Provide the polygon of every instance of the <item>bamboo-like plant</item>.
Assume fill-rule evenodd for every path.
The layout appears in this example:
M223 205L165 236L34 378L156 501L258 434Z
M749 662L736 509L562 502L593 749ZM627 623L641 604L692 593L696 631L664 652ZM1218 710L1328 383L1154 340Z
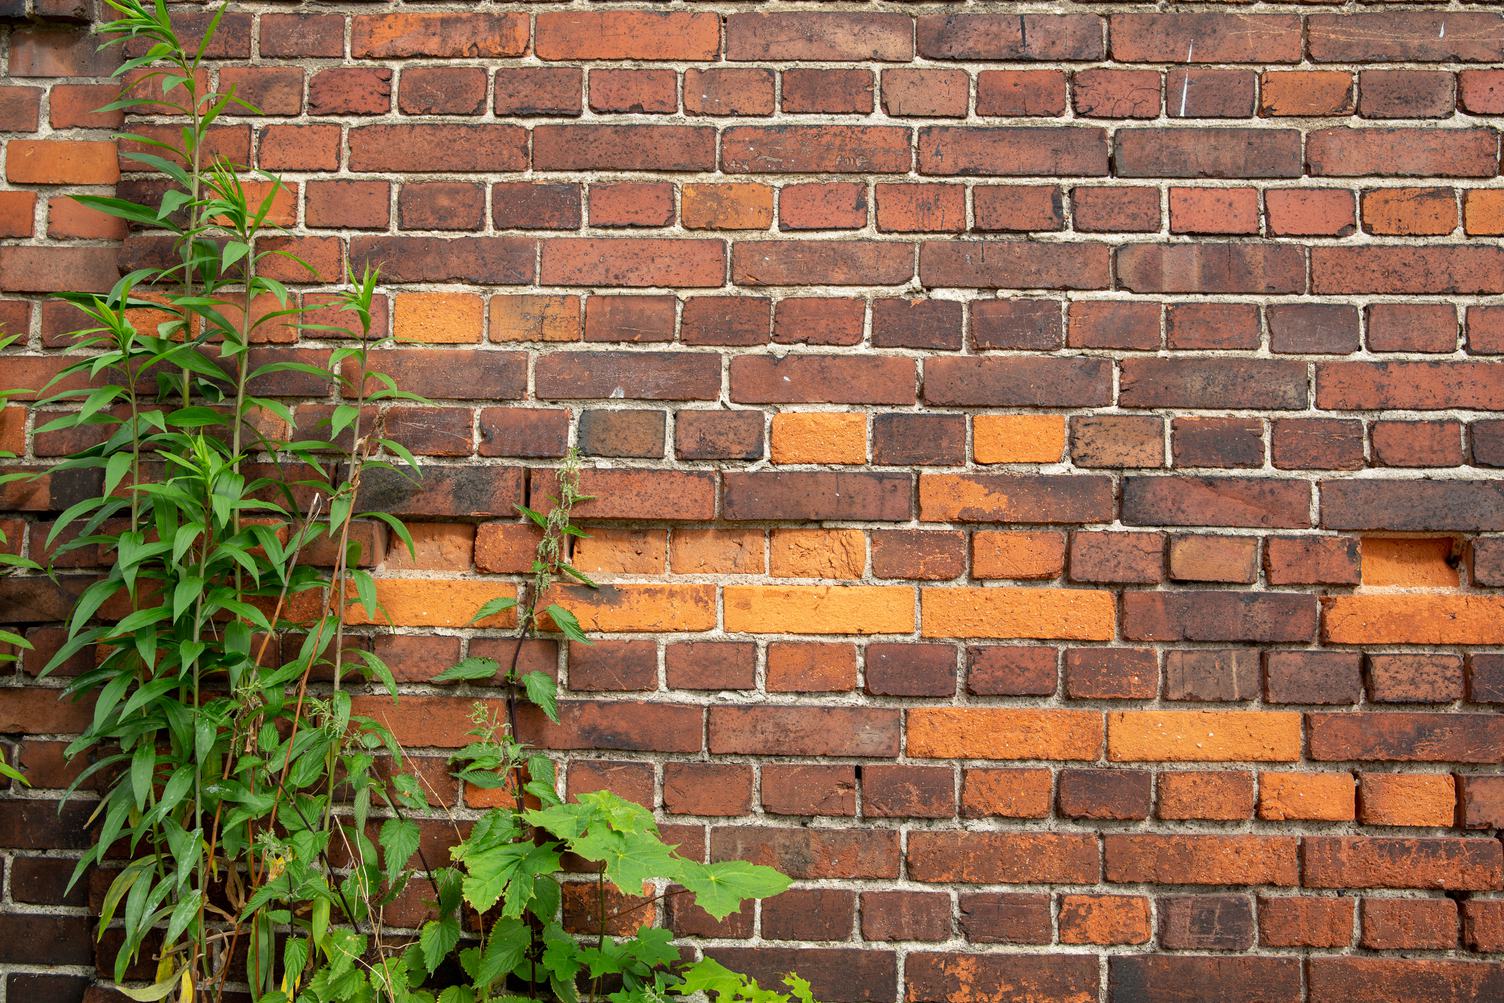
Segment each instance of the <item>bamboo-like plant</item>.
M102 905L101 932L118 918L124 932L113 973L121 981L148 947L157 960L151 988L126 992L137 999L219 998L226 983L244 977L259 998L295 978L306 962L283 947L290 927L325 945L335 924L366 924L380 893L379 851L365 834L372 804L399 811L405 795L379 778L377 756L396 747L383 726L352 714L349 681L395 686L381 659L343 644L348 595L377 615L375 589L350 530L355 519L380 520L411 547L407 530L389 514L357 512L362 478L378 467L415 475L412 455L383 432L382 409L411 397L368 368L376 275L368 269L335 296L349 328L313 324L285 285L265 273L270 211L282 187L275 177L249 187L237 166L206 156L208 130L239 99L204 89L204 57L219 13L195 48L181 40L164 5L117 0L105 44L133 47L119 71L129 84L111 108L167 118L174 127L121 136L131 158L165 185L154 206L117 197L79 196L79 201L172 244L168 262L129 273L105 294L65 294L85 320L71 340L81 359L62 370L39 410L65 409L35 434L68 433L94 442L53 469L97 471L102 490L61 513L46 539L54 557L89 547L110 558L104 574L80 589L63 644L44 675L84 650L95 653L94 667L67 682L66 694L93 700L93 721L68 751L95 755L74 786L99 777L106 787L94 816L98 837L79 862L74 880L123 846L130 861L114 875ZM304 436L286 402L254 392L261 382L287 372L315 378L334 403L321 434ZM323 364L257 360L257 341L268 325L293 325L316 337L342 339ZM243 946L250 971L231 970Z

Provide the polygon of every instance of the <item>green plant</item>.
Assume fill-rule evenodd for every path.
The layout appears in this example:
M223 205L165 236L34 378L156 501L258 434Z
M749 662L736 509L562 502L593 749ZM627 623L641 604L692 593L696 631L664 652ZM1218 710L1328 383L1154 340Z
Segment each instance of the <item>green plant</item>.
M239 166L205 155L208 130L239 99L203 88L204 61L222 6L196 46L181 39L162 0L108 0L120 17L102 27L110 45L129 44L126 91L111 107L174 122L168 129L122 136L131 157L162 186L152 205L121 197L79 196L81 202L170 244L167 262L131 272L106 292L62 294L83 319L70 348L80 358L62 370L39 405L38 436L62 435L88 443L51 469L90 472L100 489L60 514L42 545L54 562L49 572L77 596L64 641L42 675L87 651L92 667L67 681L63 693L92 702L92 720L68 753L92 757L68 793L96 784L95 841L78 862L74 882L93 866L111 869L98 926L122 933L112 975L130 999L220 1000L231 984L247 982L253 1000L418 1003L582 998L642 1001L706 987L728 999L782 1000L706 961L682 968L664 930L608 940L605 915L592 947L565 933L559 921L565 853L597 862L597 891L609 883L634 896L644 880L676 883L716 916L787 884L776 872L742 863L703 865L675 856L644 809L604 794L566 805L556 796L552 764L518 740L518 706L525 701L556 717L554 682L544 673L517 674L520 647L544 622L575 642L588 643L578 621L551 597L556 579L592 584L567 562L579 461L571 455L550 512L523 511L541 530L538 558L519 598L488 603L477 620L515 608L519 629L505 674L506 721L487 717L455 766L470 785L510 788L513 805L487 814L456 847L451 867L430 868L419 851L417 814L435 811L417 777L395 768L405 755L385 726L353 712L352 687L397 689L382 660L346 641L347 608L358 603L371 623L382 611L351 526L379 519L412 551L412 539L399 519L359 508L368 475L417 477L416 459L384 432L388 408L418 399L370 368L375 272L350 277L334 301L350 325L321 325L263 265L282 252L266 241L280 182L270 175L248 185ZM388 929L383 910L416 876L434 890L436 917L413 939ZM286 325L330 346L323 364L257 358L268 325ZM316 433L286 402L257 388L288 373L316 381L326 414ZM101 572L62 577L55 559L78 551L100 554ZM445 682L495 677L501 665L469 659L442 676ZM0 571L37 569L21 556L0 554ZM144 957L155 961L155 976L142 986L133 969ZM452 954L464 978L448 980L442 962ZM464 941L465 923L474 923L480 939Z
M68 753L97 755L75 782L103 781L96 840L77 865L74 880L122 846L130 861L116 873L102 904L100 932L119 917L124 937L112 971L119 981L154 937L156 983L125 992L134 999L220 998L239 948L247 950L251 989L262 996L304 968L289 928L330 954L350 946L334 926L368 923L380 903L379 851L364 834L371 804L401 809L402 793L379 778L376 755L398 751L385 728L351 713L350 682L394 684L381 660L344 645L349 596L376 616L375 587L349 531L355 518L383 520L411 546L405 528L388 514L357 512L362 479L375 469L416 471L411 454L384 435L382 409L409 396L368 368L375 275L368 270L337 295L338 307L355 319L350 330L312 324L281 282L265 274L269 214L281 184L270 176L256 195L232 163L203 156L208 128L237 98L200 89L202 61L214 24L197 47L185 47L163 5L117 0L106 44L131 43L139 51L120 67L132 80L115 107L185 122L177 138L126 134L133 158L165 184L155 206L114 197L79 196L79 202L171 241L171 263L129 273L106 293L64 295L85 319L71 346L85 357L62 370L41 410L65 408L35 434L68 433L94 442L53 469L96 471L101 491L62 512L45 541L55 557L89 547L111 558L103 576L82 583L64 643L43 674L84 650L95 652L95 667L67 682L66 694L93 700L93 720ZM253 389L269 377L294 372L319 381L335 399L321 434L304 435L287 403ZM255 360L257 339L274 322L338 340L324 364ZM316 546L327 554L322 568L311 559Z
M22 556L20 549L22 541L9 539L4 531L0 528L0 574L11 575L23 571L39 571L36 563ZM0 627L0 667L15 662L22 651L31 650L32 645L21 635ZM24 775L6 761L4 754L0 750L0 776L23 785L28 784ZM28 474L18 471L0 472L0 487L26 478ZM21 392L17 389L0 389L0 411ZM16 336L0 334L0 352L14 344L17 340ZM0 450L0 460L15 458L13 452Z
M739 910L747 900L780 894L789 879L770 868L739 861L705 864L683 857L663 841L651 812L608 791L587 792L569 804L558 796L553 762L533 752L518 738L518 704L526 700L557 724L557 694L553 678L539 671L518 676L518 652L544 616L571 641L588 643L576 616L549 599L551 586L560 579L595 587L567 558L570 540L586 535L570 520L574 504L589 499L579 491L578 455L571 450L559 472L559 491L546 514L523 507L520 512L541 530L531 575L520 600L504 598L485 605L476 620L515 607L519 612L510 662L499 680L506 694L504 722L478 702L473 712L474 740L453 758L457 777L474 787L509 791L511 804L488 811L450 852L454 866L436 871L439 916L424 924L418 944L408 951L406 973L411 985L427 983L458 944L467 915L479 938L458 955L464 979L439 991L438 1003L467 1003L538 998L540 991L554 999L640 1003L709 989L721 999L784 1003L791 997L767 990L707 959L682 967L669 930L644 925L631 936L610 937L611 921L635 908L610 913L607 885L628 898L641 897L648 886L659 890L647 902L684 894L717 920ZM594 866L594 944L578 939L559 922L566 854ZM493 681L503 666L490 659L470 658L438 675L436 682ZM792 975L787 979L796 1000L810 1003L809 985Z

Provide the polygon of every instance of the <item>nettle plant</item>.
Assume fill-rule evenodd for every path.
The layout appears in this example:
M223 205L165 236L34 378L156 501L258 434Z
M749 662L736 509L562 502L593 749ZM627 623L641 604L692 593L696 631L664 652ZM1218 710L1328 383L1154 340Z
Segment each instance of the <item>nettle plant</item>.
M71 341L80 358L62 371L38 406L38 435L62 435L87 444L52 469L93 471L100 491L60 514L44 542L51 561L103 565L97 576L65 578L78 596L62 643L42 675L85 661L63 693L92 703L92 721L68 752L86 760L73 786L100 790L89 847L73 875L107 869L98 932L119 937L112 976L132 1000L216 1001L243 985L255 1001L434 1003L648 1001L707 992L722 1000L809 1003L808 984L790 975L783 994L707 960L684 962L668 931L644 925L631 936L613 936L606 887L642 905L685 894L716 918L786 888L787 877L739 860L705 865L674 853L647 810L603 791L567 803L558 796L554 764L518 738L518 705L526 701L557 722L557 691L550 675L517 671L523 642L543 629L588 644L576 618L552 600L558 580L592 584L568 562L579 471L573 454L561 468L559 494L546 514L522 508L540 536L531 580L477 611L475 623L510 611L517 623L511 664L468 658L437 678L501 696L476 707L474 741L453 760L454 774L470 787L499 789L504 805L476 816L432 797L386 726L357 712L351 693L398 693L388 666L353 641L346 614L359 605L368 624L383 616L354 525L379 520L412 552L413 540L400 519L360 507L366 478L420 477L416 458L385 432L389 409L420 400L372 369L374 272L349 277L327 310L315 314L264 267L273 258L313 271L266 239L280 183L207 155L208 129L240 100L207 88L204 60L219 14L195 46L180 37L162 1L108 0L120 17L103 26L107 45L126 45L126 91L112 106L171 125L120 137L161 194L154 203L84 195L78 201L144 231L170 252L159 266L132 271L106 293L63 294L84 319ZM328 347L327 363L260 359L257 346L274 326ZM392 928L386 910L416 879L431 891L430 918L417 932ZM598 905L594 935L575 936L562 925L564 887L592 885ZM285 400L257 389L291 375L317 386L318 431ZM456 830L449 866L431 867L420 850L421 818ZM0 566L31 570L24 558L0 552Z

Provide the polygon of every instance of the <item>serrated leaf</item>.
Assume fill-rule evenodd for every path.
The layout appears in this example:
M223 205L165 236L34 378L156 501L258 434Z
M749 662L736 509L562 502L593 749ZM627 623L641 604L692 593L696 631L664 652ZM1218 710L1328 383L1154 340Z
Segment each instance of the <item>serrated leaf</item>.
M549 675L540 671L533 671L522 675L521 680L528 701L538 707L555 724L559 723L557 704L557 682Z
M389 884L394 883L419 847L421 835L418 825L409 819L392 818L385 821L379 830L378 839L383 851L383 868L384 876Z
M520 920L503 918L496 921L487 940L476 974L476 981L484 986L489 986L511 972L524 960L532 938L530 928Z
M420 934L419 942L424 961L431 973L458 944L460 933L459 913L450 911L445 913L440 920L431 920L425 923Z
M511 609L517 606L517 600L512 597L499 597L484 604L474 616L470 619L469 623L474 624Z
M565 608L556 604L549 604L545 611L561 633L569 640L587 645L591 644L575 615Z
M500 670L500 664L494 659L482 657L469 657L464 659L435 676L432 682L437 683L464 681L491 680Z

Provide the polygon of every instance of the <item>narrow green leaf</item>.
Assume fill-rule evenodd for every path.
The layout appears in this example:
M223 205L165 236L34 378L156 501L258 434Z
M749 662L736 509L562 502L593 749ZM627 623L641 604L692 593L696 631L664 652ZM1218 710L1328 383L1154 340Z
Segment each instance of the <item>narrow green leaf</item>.
M455 664L434 677L433 682L442 683L461 681L492 680L500 670L500 664L494 659L482 657L469 657Z
M500 597L486 602L475 615L470 619L469 623L474 624L511 609L517 606L517 599L510 597Z
M568 610L556 604L549 604L545 610L560 632L570 641L590 645L590 641L582 629L577 618Z

